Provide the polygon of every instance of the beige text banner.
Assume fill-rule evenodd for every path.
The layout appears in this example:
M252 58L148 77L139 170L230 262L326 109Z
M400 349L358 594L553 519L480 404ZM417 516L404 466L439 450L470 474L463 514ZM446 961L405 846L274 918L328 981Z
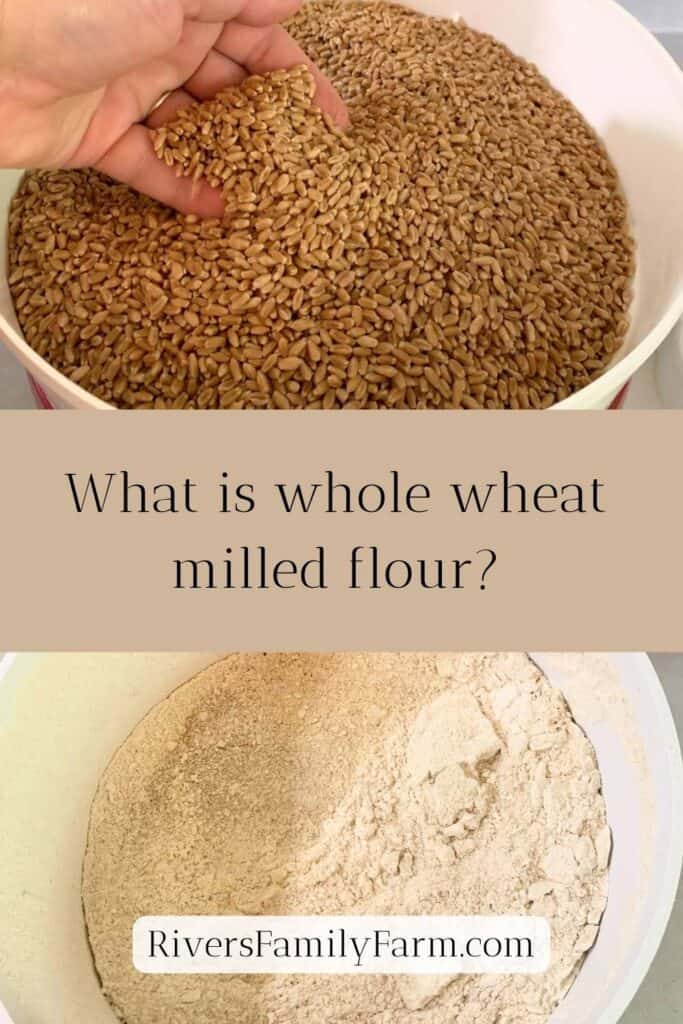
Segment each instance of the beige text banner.
M683 535L683 413L53 413L1 412L2 491L0 648L10 649L96 650L255 649L682 649Z

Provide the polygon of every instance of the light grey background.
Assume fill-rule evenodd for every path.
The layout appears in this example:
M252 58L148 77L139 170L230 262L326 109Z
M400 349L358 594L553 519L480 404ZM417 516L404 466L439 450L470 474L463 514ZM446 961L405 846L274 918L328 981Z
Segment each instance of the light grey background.
M683 958L683 882L679 887L678 898L667 933L649 974L631 1006L622 1019L621 1024L679 1024L683 1019L683 972L681 965ZM683 654L661 654L650 656L664 686L673 711L679 737L683 738Z
M683 31L683 5L680 0L620 0L623 6L634 14L650 28L657 31Z

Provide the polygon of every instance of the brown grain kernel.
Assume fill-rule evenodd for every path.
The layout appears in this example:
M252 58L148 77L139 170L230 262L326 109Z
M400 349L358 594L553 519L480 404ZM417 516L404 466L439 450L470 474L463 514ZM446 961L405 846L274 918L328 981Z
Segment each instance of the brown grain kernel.
M287 357L289 358L280 359L278 363L279 369L285 371L292 371L297 369L301 363L301 359L297 357Z
M276 407L280 409L291 409L291 404L287 396L280 391L276 389L273 393L273 401Z

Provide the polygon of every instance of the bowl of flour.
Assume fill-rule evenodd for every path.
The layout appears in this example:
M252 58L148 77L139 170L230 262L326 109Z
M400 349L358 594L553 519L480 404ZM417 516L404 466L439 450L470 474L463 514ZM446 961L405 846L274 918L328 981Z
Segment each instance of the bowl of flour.
M614 1024L639 986L659 943L673 902L683 843L679 809L683 788L679 746L663 693L646 656L399 654L266 655L80 655L20 656L6 666L1 688L0 823L5 837L0 915L10 926L0 939L0 995L16 1024L86 1019L93 1024L204 1024L226 1015L240 1024L355 1021L502 1024ZM542 975L416 976L141 976L131 965L131 927L143 914L533 914L549 920L553 943L550 969Z

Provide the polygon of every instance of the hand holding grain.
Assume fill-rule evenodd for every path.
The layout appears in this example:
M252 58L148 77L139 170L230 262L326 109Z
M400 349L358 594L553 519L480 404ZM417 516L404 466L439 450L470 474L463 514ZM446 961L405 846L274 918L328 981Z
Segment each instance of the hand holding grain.
M223 206L219 193L204 183L194 193L190 180L176 177L154 154L149 128L159 126L185 104L209 98L248 75L308 64L317 84L316 102L344 127L347 121L346 107L336 91L280 24L298 9L302 0L82 0L41 0L40 13L24 0L0 0L0 167L92 167L183 212L219 217Z

